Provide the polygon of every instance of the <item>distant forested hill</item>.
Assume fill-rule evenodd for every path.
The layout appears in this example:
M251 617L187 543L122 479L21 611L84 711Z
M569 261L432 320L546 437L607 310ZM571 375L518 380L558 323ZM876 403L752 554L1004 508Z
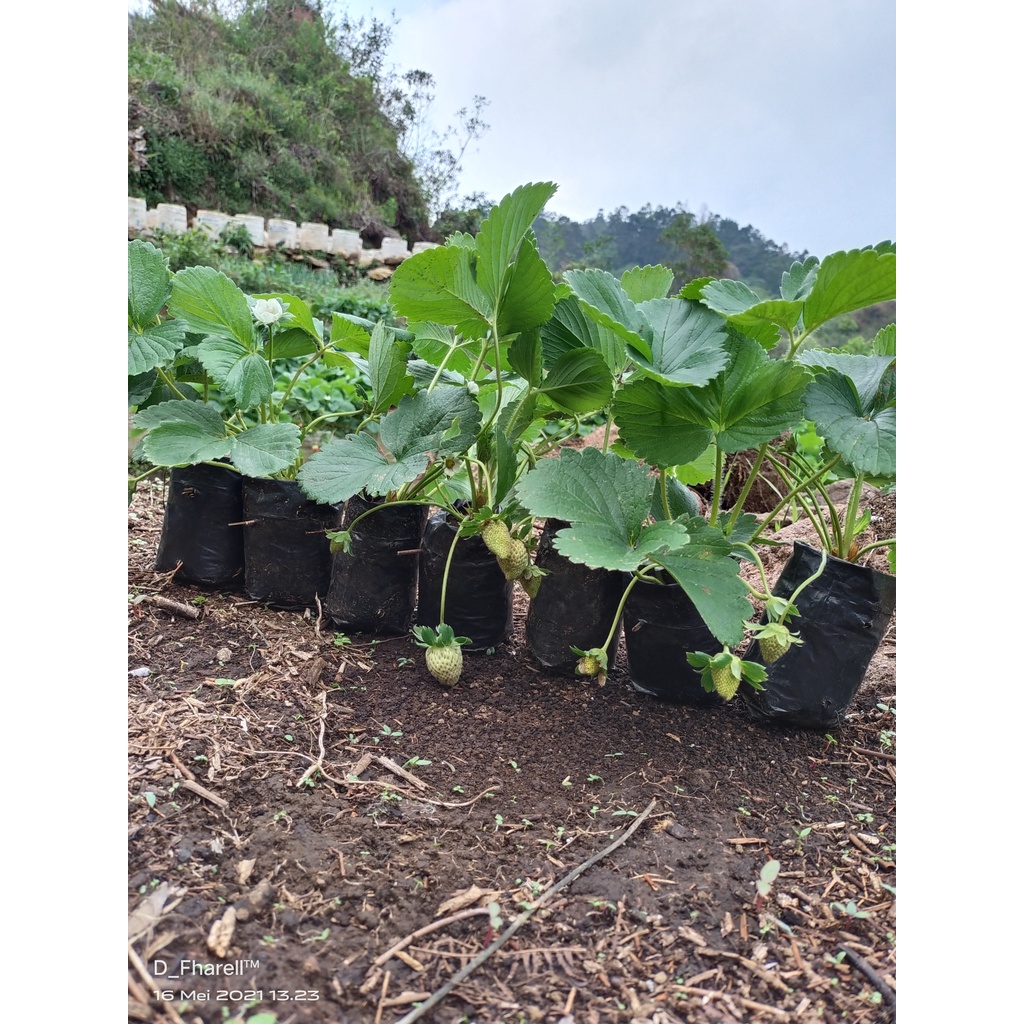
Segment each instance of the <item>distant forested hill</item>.
M784 246L767 239L751 224L741 228L735 221L715 215L704 215L698 220L681 206L670 208L646 205L634 213L622 206L609 214L600 211L593 219L578 223L566 217L544 216L535 226L542 255L553 269L566 269L572 266L598 266L617 274L631 266L659 263L670 266L679 256L678 247L663 236L678 218L690 219L690 230L702 227L713 232L722 245L727 265L723 268L707 267L702 270L713 275L741 278L752 287L776 292L782 275L795 260L806 259L808 252L794 253Z

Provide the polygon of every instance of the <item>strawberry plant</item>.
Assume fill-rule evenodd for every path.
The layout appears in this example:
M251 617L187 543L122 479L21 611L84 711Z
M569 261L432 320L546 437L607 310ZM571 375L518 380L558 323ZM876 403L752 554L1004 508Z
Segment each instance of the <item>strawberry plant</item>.
M814 459L791 442L781 447L764 442L758 449L758 465L766 458L789 487L776 509L751 535L756 540L768 529L776 515L794 500L813 523L825 551L850 562L877 546L895 546L894 537L863 546L856 541L870 521L858 513L864 483L887 486L895 482L895 325L879 330L868 354L856 355L805 348L816 330L855 310L896 298L896 258L894 246L886 241L875 246L795 263L782 279L779 298L763 300L740 282L731 281L695 282L692 286L704 305L722 315L731 327L769 351L781 341L786 345L785 363L803 365L809 376L801 397L801 419L809 422L824 445ZM837 509L826 490L826 483L839 478L853 481L846 509Z
M591 567L629 573L631 577L624 591L612 628L602 648L574 652L580 656L578 671L602 673L607 665L608 648L616 634L618 619L632 589L639 581L659 581L667 576L680 585L714 636L724 644L739 644L743 639L745 622L751 610L737 560L731 557L732 545L722 532L699 516L685 515L656 522L651 515L657 481L639 462L587 447L583 451L563 450L557 458L546 459L520 482L516 499L535 516L564 520L571 525L555 534L554 545L563 556Z
M397 375L407 372L410 386L381 417L377 432L359 431L321 448L297 474L302 491L318 502L338 503L356 494L384 499L384 503L419 502L442 508L458 527L452 544L474 536L489 537L505 580L516 580L527 593L535 592L542 575L531 563L532 517L514 498L515 485L535 467L540 456L576 427L580 417L605 407L612 393L612 375L600 354L577 347L562 354L544 350L541 333L556 305L556 287L538 251L531 225L557 187L549 182L518 188L493 208L475 237L455 232L443 245L404 260L390 280L390 297L396 313L407 320L407 331L388 335L355 317L336 317L331 325L348 357L365 360L368 374L376 363ZM347 544L348 536L337 534L335 544ZM554 435L543 429L557 423Z
M323 327L300 298L282 294L246 296L228 277L210 267L194 266L170 275L158 249L137 239L129 244L129 402L136 407L135 425L146 430L141 447L148 461L158 468L218 462L247 476L290 478L299 468L303 436L323 422L349 411L333 412L299 426L291 422L285 410L291 394L309 368L321 360L334 343L323 339ZM275 369L286 361L299 362L282 389L275 390Z

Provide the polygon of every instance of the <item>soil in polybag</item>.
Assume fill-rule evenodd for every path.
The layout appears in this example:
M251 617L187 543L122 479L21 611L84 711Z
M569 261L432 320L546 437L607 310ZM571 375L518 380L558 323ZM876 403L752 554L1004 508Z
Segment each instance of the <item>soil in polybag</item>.
M330 544L326 536L326 530L338 530L341 518L341 505L320 505L305 498L295 481L246 478L244 488L245 552L245 589L249 597L284 609L317 611L317 599L324 601L330 585L331 561Z
M324 609L336 625L355 631L386 634L400 634L410 630L415 612L420 543L429 510L425 505L404 505L382 506L378 507L358 522L352 532L351 553L337 552L333 557L330 585ZM346 503L341 522L342 529L349 529L351 523L374 506L361 496L355 496Z
M554 536L558 531L570 527L565 521L550 519L545 522L534 563L549 572L542 580L536 597L530 601L525 628L526 643L531 653L541 665L563 675L574 675L578 657L570 650L574 646L582 650L602 647L611 631L628 577L626 573L594 568L572 562L554 547ZM613 667L622 626L620 618L608 650L609 669Z
M740 688L743 697L754 718L821 731L840 724L866 673L870 661L884 637L895 609L896 577L830 556L822 576L809 585L797 598L798 615L787 623L804 643L792 646L780 659L768 667L764 691L755 691L745 685ZM788 599L803 580L814 574L820 564L821 552L798 541L772 593ZM756 639L748 647L742 658L764 664Z
M240 583L244 573L243 520L243 477L232 469L201 464L172 469L161 536L155 566L157 572L171 571L181 562L174 577L177 582L211 586L223 586Z
M417 624L434 628L444 621L453 628L455 635L469 637L471 642L462 648L469 651L492 648L505 641L511 633L513 622L513 583L506 580L497 560L479 536L459 538L453 556L448 580L443 621L440 608L443 575L451 544L457 533L457 525L449 520L447 513L440 511L430 516L423 532L420 555Z

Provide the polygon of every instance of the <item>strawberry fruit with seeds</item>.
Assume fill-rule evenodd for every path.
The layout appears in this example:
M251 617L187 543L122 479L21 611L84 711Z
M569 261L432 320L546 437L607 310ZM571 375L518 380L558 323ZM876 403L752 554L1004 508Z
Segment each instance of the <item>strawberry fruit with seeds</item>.
M463 665L462 646L471 642L469 637L456 637L451 626L441 623L436 630L422 626L414 626L412 631L418 646L425 648L425 659L428 670L439 683L447 688L455 687L460 678Z

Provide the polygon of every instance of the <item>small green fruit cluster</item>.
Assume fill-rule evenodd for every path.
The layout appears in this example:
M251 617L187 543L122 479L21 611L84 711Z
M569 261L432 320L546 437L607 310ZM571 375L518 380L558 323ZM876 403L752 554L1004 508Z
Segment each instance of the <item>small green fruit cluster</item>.
M518 582L530 599L536 597L540 584L545 572L532 564L525 544L521 539L513 537L506 523L497 517L493 517L486 520L481 527L481 536L486 546L495 556L506 580Z

